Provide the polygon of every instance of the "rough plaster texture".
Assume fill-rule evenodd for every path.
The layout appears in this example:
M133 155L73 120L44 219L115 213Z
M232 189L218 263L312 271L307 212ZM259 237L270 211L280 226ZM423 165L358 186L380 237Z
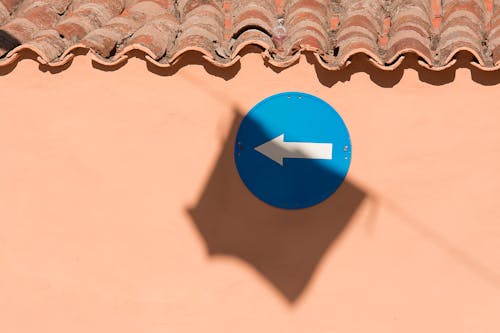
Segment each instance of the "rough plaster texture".
M19 62L14 70L4 70L0 79L0 329L4 333L37 332L398 332L498 332L500 328L500 206L497 199L500 192L500 119L497 77L461 67L439 74L415 71L410 64L397 72L376 71L369 67L330 73L321 72L302 58L300 63L279 73L265 67L257 54L245 55L240 67L222 72L194 64L163 72L150 73L142 60L132 58L126 66L111 72L93 68L89 57L78 56L70 67L58 73L43 72L30 58ZM297 214L269 208L252 197L239 181L228 153L238 119L261 99L281 91L301 91L317 95L335 107L349 126L353 148L352 167L343 188L323 204Z

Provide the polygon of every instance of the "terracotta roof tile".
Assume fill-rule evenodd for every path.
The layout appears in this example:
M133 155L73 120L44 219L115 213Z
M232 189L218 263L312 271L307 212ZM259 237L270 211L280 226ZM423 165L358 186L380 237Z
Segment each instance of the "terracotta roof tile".
M490 26L491 29L488 36L489 45L489 51L492 52L492 59L494 64L500 64L500 3L495 6L493 13Z
M139 50L145 53L147 60L159 66L170 66L188 51L200 52L207 60L219 66L230 66L238 61L240 52L246 45L258 45L272 65L284 67L294 63L303 51L313 52L322 66L333 70L346 65L355 54L363 53L369 56L373 63L384 70L397 67L407 53L417 54L422 65L435 70L446 68L455 62L457 52L466 51L474 56L474 65L487 71L500 68L500 0L235 0L23 0L0 0L0 66L14 61L22 49L30 49L38 54L40 62L55 66L68 62L74 55L76 49L82 48L90 50L95 60L103 64L115 64L126 60L130 51Z
M390 63L394 62L401 55L408 52L415 52L429 64L433 63L436 46L432 44L433 34L431 3L417 0L404 1L406 0L400 0L394 2L392 9L392 19L389 33L391 37L388 43L386 57L386 61Z

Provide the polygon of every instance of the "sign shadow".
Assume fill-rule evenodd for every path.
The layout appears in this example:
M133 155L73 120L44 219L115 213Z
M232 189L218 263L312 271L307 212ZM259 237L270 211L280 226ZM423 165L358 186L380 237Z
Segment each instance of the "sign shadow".
M341 234L362 202L366 197L366 193L346 179L336 193L322 203L306 209L296 210L287 210L273 207L257 199L245 186L236 169L233 154L236 135L242 118L242 113L235 109L231 128L211 175L197 202L187 210L196 228L205 242L209 256L224 255L240 258L250 265L275 287L284 298L291 304L297 300L309 283L319 263L329 248Z

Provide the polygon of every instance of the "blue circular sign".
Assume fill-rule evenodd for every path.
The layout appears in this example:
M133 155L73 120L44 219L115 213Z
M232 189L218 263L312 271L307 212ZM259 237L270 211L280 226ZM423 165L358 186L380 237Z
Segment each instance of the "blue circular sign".
M319 98L305 93L290 92L273 95L258 103L242 120L236 138L234 157L237 169L241 178L249 190L261 200L273 206L286 209L297 209L309 207L322 202L338 189L348 172L351 158L351 145L348 131L341 117L329 104Z

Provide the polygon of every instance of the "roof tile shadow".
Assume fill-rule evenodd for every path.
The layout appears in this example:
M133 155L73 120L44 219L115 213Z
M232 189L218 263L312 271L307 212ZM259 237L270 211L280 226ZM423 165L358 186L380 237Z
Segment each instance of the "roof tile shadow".
M11 50L20 45L21 45L21 42L16 38L7 32L1 29L0 30L0 54L4 52L1 51L7 52Z

